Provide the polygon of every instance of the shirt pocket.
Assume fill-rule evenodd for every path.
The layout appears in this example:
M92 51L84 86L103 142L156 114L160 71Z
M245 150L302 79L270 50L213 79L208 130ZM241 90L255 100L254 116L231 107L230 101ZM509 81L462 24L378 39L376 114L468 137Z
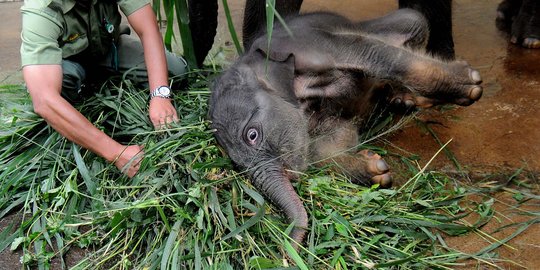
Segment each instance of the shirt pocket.
M62 41L62 54L63 58L65 58L78 54L82 52L87 48L89 43L88 40L86 33L72 33L74 34L67 35Z
M82 52L88 48L89 42L86 27L87 23L83 20L76 16L76 10L72 10L71 12L64 15L63 29L63 33L61 38L59 41L60 46L62 49L62 56L64 59L68 57L76 55Z

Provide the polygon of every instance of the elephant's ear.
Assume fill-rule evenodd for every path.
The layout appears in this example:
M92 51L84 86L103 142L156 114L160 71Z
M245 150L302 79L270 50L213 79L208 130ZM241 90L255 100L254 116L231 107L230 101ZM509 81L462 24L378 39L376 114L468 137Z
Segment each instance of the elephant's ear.
M264 50L260 48L252 49L247 56L249 58L248 63L255 73L259 82L263 83L266 89L278 95L289 102L296 104L297 100L294 91L295 65L295 58L294 54L290 52L269 50Z

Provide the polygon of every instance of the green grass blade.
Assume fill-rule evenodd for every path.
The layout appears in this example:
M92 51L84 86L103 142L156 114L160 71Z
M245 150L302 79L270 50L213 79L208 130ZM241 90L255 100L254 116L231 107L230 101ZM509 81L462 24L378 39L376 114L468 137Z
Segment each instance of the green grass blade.
M309 270L309 269L301 257L298 253L293 247L288 240L285 240L283 243L288 256L294 261L299 269L304 270Z
M177 22L179 29L182 42L183 51L183 55L187 62L190 68L196 68L197 64L194 51L191 31L189 27L189 12L187 4L187 0L179 0L175 1L175 5L177 20Z
M228 4L228 0L222 0L222 4L224 11L224 13L226 17L228 29L231 36L231 38L236 49L238 55L241 55L243 52L242 46L240 44L237 33L235 29Z
M94 182L86 165L80 154L80 152L78 148L79 147L74 144L72 146L72 150L75 160L78 169L83 179L86 186L87 190L90 195L91 196L95 196L97 188L97 186L95 182Z
M174 224L168 237L167 238L163 251L163 254L161 260L161 265L160 269L169 269L170 262L172 258L171 257L171 256L176 245L179 232L181 226L183 222L182 220L178 220Z

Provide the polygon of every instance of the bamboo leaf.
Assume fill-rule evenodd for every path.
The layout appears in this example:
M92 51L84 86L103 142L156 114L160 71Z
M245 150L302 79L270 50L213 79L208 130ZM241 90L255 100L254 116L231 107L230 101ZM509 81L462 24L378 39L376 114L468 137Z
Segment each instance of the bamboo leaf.
M242 47L240 44L234 25L232 19L230 10L228 4L228 0L222 0L222 3L227 22L228 29L236 49L238 55L241 55L243 52Z
M183 220L177 220L173 226L164 246L163 253L161 260L161 265L160 269L169 269L170 262L172 253L175 248L176 243L180 228L183 222Z
M177 18L177 22L179 29L182 42L184 58L185 58L190 68L196 68L197 64L194 50L191 31L189 27L189 13L188 9L187 0L179 0L175 2L175 6Z
M72 152L74 156L77 167L82 177L87 188L88 193L92 196L96 194L97 187L95 182L93 181L88 169L85 163L80 154L78 147L74 144L72 144Z
M285 250L286 250L289 257L294 261L298 268L299 268L302 270L309 270L309 269L298 253L292 246L288 240L285 240L284 243Z
M256 210L256 214L243 224L235 229L231 232L222 238L222 242L226 240L237 235L243 231L246 230L260 221L264 217L265 211L265 202L263 198L260 194L249 188L242 183L240 183L241 188L257 202L259 206Z

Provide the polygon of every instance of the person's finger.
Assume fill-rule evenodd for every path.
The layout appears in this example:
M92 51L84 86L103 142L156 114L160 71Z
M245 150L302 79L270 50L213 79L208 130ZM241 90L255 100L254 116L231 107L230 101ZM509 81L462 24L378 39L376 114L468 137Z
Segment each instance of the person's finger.
M133 169L135 173L135 174L139 171L140 167L140 163L137 163L133 168Z
M178 123L178 116L176 111L174 109L171 115L172 117L172 121L176 123L177 121Z
M159 128L157 129L165 129L166 127L166 117L161 117L159 123Z
M159 129L158 128L160 124L160 122L159 117L155 117L151 118L152 125L153 125L155 129Z
M170 127L174 122L174 120L173 115L168 115L166 119L167 126Z

